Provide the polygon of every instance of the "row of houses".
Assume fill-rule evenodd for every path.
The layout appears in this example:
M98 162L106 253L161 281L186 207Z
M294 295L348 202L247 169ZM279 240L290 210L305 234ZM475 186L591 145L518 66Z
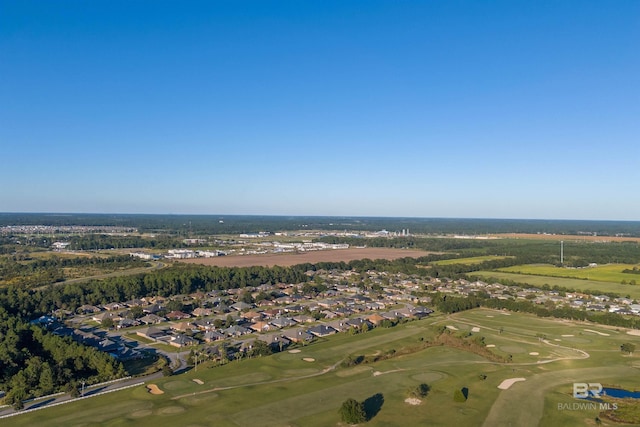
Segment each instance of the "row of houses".
M207 321L193 322L184 322L161 326L157 325L135 330L138 336L154 341L168 344L177 347L182 347L200 344L200 340L195 337L200 333L203 341L208 343L241 337L247 335L257 335L257 338L279 346L286 346L293 342L309 342L315 337L322 337L355 329L361 330L365 328L370 329L380 325L386 320L394 322L403 319L418 319L427 316L433 312L430 308L408 306L397 310L372 314L367 316L317 322L311 325L309 319L299 322L293 318L277 317L270 321L260 321L252 322L239 317L238 322L223 328L217 328Z
M56 318L52 316L43 316L30 322L44 328L59 336L67 336L78 343L95 348L100 351L107 353L118 360L124 361L142 358L145 357L141 352L128 347L120 340L115 340L109 337L105 331L96 330L92 328L88 329L76 328L67 327Z

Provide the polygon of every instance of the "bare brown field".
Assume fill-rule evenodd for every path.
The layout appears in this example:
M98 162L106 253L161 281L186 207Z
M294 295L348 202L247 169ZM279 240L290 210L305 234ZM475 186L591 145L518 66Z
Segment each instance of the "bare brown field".
M384 248L350 248L348 249L318 251L299 253L252 255L240 255L209 258L204 258L180 260L182 262L215 266L234 267L265 266L269 267L277 265L285 267L299 264L308 263L314 264L320 262L338 262L342 261L346 262L368 258L369 259L385 259L392 260L405 257L409 257L416 258L435 253L425 251L404 249Z
M640 242L640 238L636 237L599 236L583 235L571 235L549 234L530 234L506 233L504 234L495 234L488 236L494 238L528 239L541 240L552 240L561 241L559 240L570 241L572 240L577 241L606 242Z

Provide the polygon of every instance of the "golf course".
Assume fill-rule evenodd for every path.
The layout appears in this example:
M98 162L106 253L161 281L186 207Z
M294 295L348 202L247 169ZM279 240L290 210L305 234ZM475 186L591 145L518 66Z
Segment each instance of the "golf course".
M585 323L538 318L533 315L486 309L475 309L450 315L438 314L425 319L401 324L391 328L377 328L357 335L337 334L307 345L288 349L270 356L234 361L222 366L203 363L183 374L153 380L146 384L49 408L27 412L0 421L0 425L25 426L157 426L161 425L200 426L343 426L338 410L348 397L364 403L369 426L457 425L478 426L594 425L600 409L560 410L558 405L580 401L572 396L573 382L596 383L632 390L638 387L636 379L640 376L640 357L621 352L620 346L625 343L640 345L640 336L628 334L626 330ZM472 349L440 344L436 339L440 333L479 343L494 356L490 360ZM408 399L410 390L421 384L429 385L429 393L420 399ZM465 402L453 401L456 390L465 391ZM620 425L603 417L601 425ZM354 359L365 360L356 364L344 363Z

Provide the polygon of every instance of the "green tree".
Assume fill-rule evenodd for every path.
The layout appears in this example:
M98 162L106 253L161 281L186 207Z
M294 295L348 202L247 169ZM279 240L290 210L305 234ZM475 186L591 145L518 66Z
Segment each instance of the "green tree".
M46 395L52 393L55 387L54 382L54 377L53 372L49 363L45 362L42 367L40 375L38 387L43 395Z
M107 318L109 317L105 318L104 318L101 323L102 327L109 329L114 327L114 320L111 318Z
M625 343L621 345L621 351L626 353L628 354L632 354L635 350L636 348L634 344L632 343Z
M341 416L342 421L351 424L357 424L366 421L366 414L363 403L356 400L352 398L349 398L343 402L339 412Z
M162 368L162 372L163 376L172 376L173 374L173 372L171 368L168 364L165 364Z
M468 390L465 386L465 388L455 390L453 398L455 402L459 402L462 403L466 402L468 395Z
M145 314L141 306L133 306L130 311L133 318L136 319L143 317Z
M409 397L416 398L422 398L426 397L430 390L430 386L426 383L422 383L417 386L417 387L410 389L408 393Z

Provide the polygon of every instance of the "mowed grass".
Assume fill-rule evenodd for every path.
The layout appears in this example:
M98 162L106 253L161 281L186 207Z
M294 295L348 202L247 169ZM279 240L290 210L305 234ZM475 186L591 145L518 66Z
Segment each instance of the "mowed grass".
M473 265L488 261L499 260L505 259L511 257L505 256L476 256L478 257L473 257L452 259L435 261L430 264L439 265L449 265L458 264Z
M481 277L486 280L495 279L506 279L517 283L526 284L537 287L542 287L543 285L556 286L563 288L579 291L613 292L621 296L629 296L634 299L640 299L640 285L623 285L619 283L577 279L525 274L511 273L499 271L476 271L472 275Z
M625 270L631 270L635 267L638 268L638 265L628 264L613 264L601 265L593 267L575 268L558 267L546 264L531 264L529 265L519 265L499 269L497 271L524 274L549 276L552 277L562 277L618 283L622 283L622 281L629 282L633 280L640 282L640 274L628 273L622 272Z
M614 329L591 324L542 319L526 314L477 309L448 316L441 315L388 329L380 328L355 336L339 334L299 349L300 353L283 352L271 356L231 363L222 367L210 367L206 363L185 374L153 380L165 394L153 396L142 386L17 416L3 421L12 426L148 426L169 425L192 426L342 426L337 410L346 398L377 401L369 426L450 425L481 426L487 418L495 420L517 420L521 413L526 413L530 421L549 416L544 396L583 377L582 373L596 371L605 365L608 382L622 381L637 375L634 363L640 366L640 358L624 356L618 349L622 342L632 342L640 347L640 338ZM472 353L446 347L433 347L375 363L343 368L338 363L348 355L369 355L416 346L433 336L439 325L450 325L462 332L484 337L486 343L494 346L495 353L513 354L514 362L509 364L492 363ZM408 390L423 382L431 385L431 391L420 405L412 406L404 402ZM466 403L453 402L453 390L468 386L470 396ZM502 381L515 376L528 379L504 391L496 388ZM560 414L552 413L554 425L566 425ZM508 397L513 395L522 397L514 406ZM495 415L494 404L500 408L499 414ZM192 379L200 379L205 384L199 385ZM540 341L541 333L549 343ZM536 385L528 391L526 384ZM587 351L588 358L578 350ZM382 399L372 399L380 393ZM313 362L302 360L313 357Z

